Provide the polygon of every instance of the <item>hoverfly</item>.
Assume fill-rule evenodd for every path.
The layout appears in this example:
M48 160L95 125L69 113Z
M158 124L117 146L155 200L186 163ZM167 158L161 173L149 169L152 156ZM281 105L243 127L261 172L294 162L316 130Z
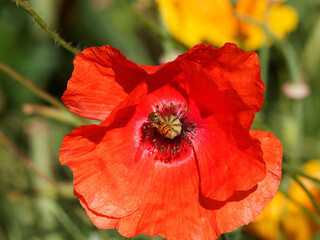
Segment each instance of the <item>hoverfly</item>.
M181 127L182 125L178 117L172 115L168 115L163 117L158 113L155 112L151 112L148 117L149 120L152 126L155 127L160 134L168 138L172 139L181 134Z

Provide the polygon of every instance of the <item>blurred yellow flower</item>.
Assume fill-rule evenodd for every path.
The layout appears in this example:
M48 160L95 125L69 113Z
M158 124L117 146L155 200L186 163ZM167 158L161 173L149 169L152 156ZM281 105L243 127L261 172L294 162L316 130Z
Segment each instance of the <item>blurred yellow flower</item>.
M274 198L267 206L261 215L254 221L246 227L246 230L253 233L261 239L264 240L274 240L278 239L282 236L287 240L311 240L315 232L319 230L319 228L301 209L297 204L287 199L285 195L278 191ZM292 182L288 192L290 197L297 202L311 211L315 212L314 207L308 196L300 186L296 182ZM309 160L305 165L303 170L306 174L315 178L320 179L320 159ZM320 203L320 190L318 186L314 181L301 177L299 179L313 196L314 196L318 203Z
M294 8L282 4L283 1L273 2L265 0L239 0L235 6L228 0L157 0L162 18L166 26L174 37L189 47L202 42L210 43L218 47L222 46L226 42L232 42L247 50L254 50L260 48L267 40L263 28L252 23L264 24L273 35L278 38L282 38L287 34L295 29L297 25L297 14ZM253 20L251 23L239 20L244 16Z

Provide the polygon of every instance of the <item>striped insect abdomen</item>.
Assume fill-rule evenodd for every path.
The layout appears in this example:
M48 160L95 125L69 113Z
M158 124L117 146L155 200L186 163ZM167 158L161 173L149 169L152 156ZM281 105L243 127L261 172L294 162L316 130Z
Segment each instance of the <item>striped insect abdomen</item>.
M158 129L159 133L165 136L170 138L171 134L171 129L169 125L163 121L161 121L161 123L159 125Z

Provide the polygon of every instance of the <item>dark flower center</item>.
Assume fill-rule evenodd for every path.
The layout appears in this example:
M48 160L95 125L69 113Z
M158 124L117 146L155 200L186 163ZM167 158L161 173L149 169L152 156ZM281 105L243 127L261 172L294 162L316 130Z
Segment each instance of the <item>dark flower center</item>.
M154 111L149 114L148 120L143 127L143 138L149 152L156 155L155 159L167 163L174 161L180 160L189 154L192 149L192 140L196 133L196 128L197 124L188 116L192 113L185 105L169 103L170 104L160 103L154 106Z

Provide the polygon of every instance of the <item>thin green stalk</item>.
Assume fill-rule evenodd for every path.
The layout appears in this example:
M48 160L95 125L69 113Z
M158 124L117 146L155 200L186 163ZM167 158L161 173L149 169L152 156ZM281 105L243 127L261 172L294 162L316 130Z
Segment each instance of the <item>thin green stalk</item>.
M138 12L136 11L128 1L129 0L118 0L120 4L128 10L136 17L146 26L150 29L157 35L161 38L167 38L168 36L154 24L153 23Z
M293 174L299 175L303 177L311 180L317 183L320 183L320 179L315 178L306 174L302 171L298 169L291 167L286 164L283 164L282 166L284 171L289 172Z
M7 138L1 130L0 131L0 145L2 144L10 153L18 159L20 164L33 174L44 181L48 183L52 188L44 189L35 189L35 193L36 192L43 195L53 197L52 192L56 193L54 194L59 194L59 196L70 199L74 199L75 198L73 194L70 195L72 192L73 185L69 183L57 183L50 177L41 170L25 155Z
M49 103L58 108L62 109L66 109L66 107L58 100L40 88L35 85L29 80L24 77L0 61L0 69L16 80L23 85L29 89L37 95L48 102Z
M269 47L266 42L259 50L258 53L259 57L261 74L261 78L265 85L265 90L264 92L265 96L268 96L269 88L268 80L269 76L269 70L270 52L270 47ZM269 101L265 101L264 105L265 108Z
M270 35L266 34L265 38L264 36L264 41L263 45L259 50L258 54L259 54L260 65L261 71L261 77L265 84L266 85L265 94L267 94L268 86L268 77L269 69L270 53L270 49L269 45L270 39ZM271 4L268 4L266 9L265 10L264 18L263 23L264 26L267 30L267 25L269 21L270 17L271 8Z
M85 120L74 114L69 111L68 108L57 99L46 92L32 83L32 82L21 75L0 61L0 70L2 70L14 79L26 87L40 97L49 103L58 108L55 111L42 108L42 109L36 108L38 109L32 109L35 113L60 120L67 123L77 127L80 125L85 125L89 124ZM61 116L53 116L54 112L56 114L61 114Z
M292 101L292 110L294 115L292 116L296 119L298 128L297 131L297 135L298 135L294 145L294 148L291 150L295 157L296 156L300 161L298 162L301 162L301 158L302 140L303 136L304 120L304 105L303 101ZM295 81L299 81L297 79L297 77Z
M87 240L88 238L70 218L68 215L60 205L53 201L52 201L50 205L49 205L51 212L55 215L57 219L61 224L61 226L65 228L65 229L72 237L74 239L81 240L79 239Z
M275 45L282 53L286 63L289 76L289 81L294 84L295 83L299 83L301 80L301 70L296 52L294 48L288 41L284 40L275 40ZM296 124L296 130L295 139L293 140L293 144L290 150L291 153L295 162L299 161L301 155L301 151L303 131L302 132L303 126L304 117L303 110L303 101L296 100L291 102L291 116L294 120Z
M265 19L263 23L255 19L248 15L235 11L234 12L234 17L238 19L239 20L249 23L256 26L260 28L265 32L267 40L272 39L274 40L275 44L282 52L287 63L289 72L291 76L293 82L295 82L299 80L300 74L299 63L298 65L297 57L295 53L295 51L291 44L284 40L279 40L269 29L265 23L267 19ZM270 9L269 8L267 9L266 18L270 13Z
M28 123L26 130L28 137L28 155L31 162L42 172L48 177L52 177L53 175L51 163L50 145L49 138L49 128L48 124L45 120L38 118L32 118ZM54 200L51 198L42 194L38 194L32 197L32 201L34 204L34 208L36 216L36 223L40 228L47 232L50 232L54 230L56 224L56 220L53 215L48 208L48 206ZM48 189L48 183L38 178L33 174L30 179L31 179L31 184L37 189ZM51 191L52 196L56 196L56 192Z
M270 54L270 50L269 46L265 45L260 48L258 53L259 55L260 64L261 70L261 77L264 82L266 86L267 89L268 85L267 87L268 79L269 66Z
M22 0L11 0L14 2L19 6L25 9L33 18L54 40L71 53L76 54L80 53L80 50L76 48L71 46L69 43L64 40L53 30L51 28L34 10L30 7L28 3Z
M266 25L262 22L258 21L250 16L236 11L234 11L233 16L239 20L249 23L258 27L264 30L265 34L267 35L267 39L271 38L272 39L277 39L271 32Z
M61 122L77 127L81 125L85 125L88 124L87 122L81 119L81 118L74 114L69 111L62 110L47 106L30 104L24 104L22 108L24 113L27 114L36 114Z
M4 132L0 131L0 144L1 144L11 152L19 161L22 165L34 174L44 180L52 186L56 192L59 192L59 188L57 184L49 177L44 173L37 168L29 159L30 158L26 157L23 153L22 154L19 150L3 133Z
M285 195L287 199L288 199L297 205L303 212L319 226L320 226L320 217L317 216L312 212L304 206L302 205L290 196L288 193L281 190L278 190Z
M168 40L174 44L175 46L184 51L188 49L182 44L165 32L163 31L156 25L133 8L131 4L130 4L128 0L118 0L119 3L129 11L140 21L148 28L152 31L158 36L162 39Z
M308 196L314 206L316 210L318 215L320 215L320 208L316 200L312 195L310 192L298 178L293 174L289 172L289 173L294 181L296 181L298 184L305 192Z
M281 51L282 52L286 62L290 76L291 81L294 83L296 83L300 81L301 73L300 67L299 65L298 58L296 55L295 49L294 48L288 41L282 40L276 40L275 42L275 46L277 46Z
M260 22L248 15L241 13L235 11L234 14L235 17L240 20L251 24L256 26L260 28L265 32L267 40L272 39L274 40L276 46L281 50L286 61L291 78L293 82L297 82L299 79L301 74L295 51L291 44L284 40L280 40L272 33L264 22Z

